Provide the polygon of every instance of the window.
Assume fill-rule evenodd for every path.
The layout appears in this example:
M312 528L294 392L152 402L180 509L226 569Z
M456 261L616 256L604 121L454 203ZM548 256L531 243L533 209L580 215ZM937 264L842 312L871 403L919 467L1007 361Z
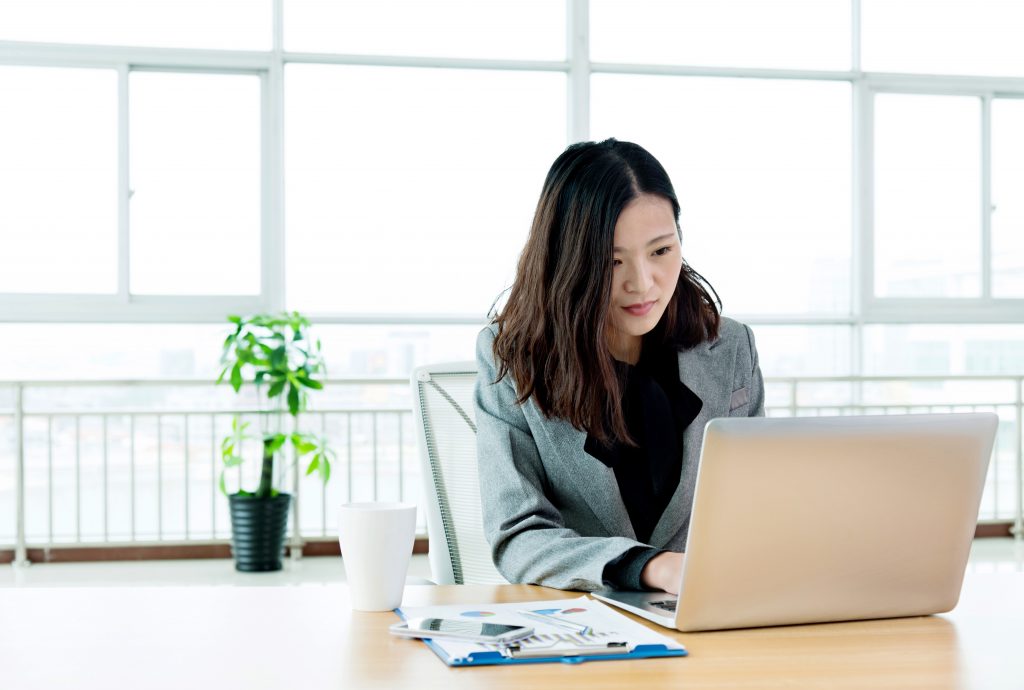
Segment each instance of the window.
M981 201L980 100L972 97L884 94L875 97L875 292L881 297L981 297Z
M0 66L0 92L4 101L0 111L0 293L62 293L113 294L117 288L118 173L117 158L117 74L112 70Z
M546 168L564 146L565 77L559 74L314 65L287 69L287 291L289 307L311 312L359 314L459 314L482 321L491 304L511 282L515 260L525 240Z
M405 377L421 363L470 359L487 310L511 282L547 169L568 142L612 136L641 143L665 164L681 200L684 255L722 295L726 313L752 324L765 376L777 378L765 395L772 414L827 414L873 404L925 409L951 397L995 409L1003 418L982 517L1006 517L1017 489L1016 375L1024 369L1024 200L1024 41L1024 9L996 0L925 3L914 0L687 0L454 0L108 0L17 0L0 3L0 343L0 378L213 379L227 314L298 308L314 318L332 377ZM153 487L158 470L204 497L215 492L217 422L166 418L142 429L134 537L180 537L186 524L224 536L227 518L222 503L211 513ZM323 490L308 478L301 491L326 497L324 512L302 503L302 529L330 524L333 504L377 496L368 467L375 433L401 442L381 445L381 476L391 480L414 456L411 433L386 416L326 430L354 446L355 472ZM107 530L97 503L97 456L82 455L82 503L72 482L54 486L56 504L82 511L83 540ZM408 409L407 393L361 384L325 393L333 403ZM68 469L76 439L96 440L105 430L85 417L78 431L55 421L55 463ZM36 493L26 519L30 534L68 538L70 514L39 514L46 501ZM46 418L31 419L28 491L45 491L44 471ZM50 394L57 405L95 399L111 405L138 401L116 385L101 396L90 386ZM109 485L110 538L123 538L132 510L125 486ZM13 415L0 412L0 477L14 473ZM862 383L861 375L993 376L992 380ZM110 461L124 468L129 431L115 413L109 420ZM13 531L13 483L0 481L0 540ZM159 387L148 403L193 404ZM402 498L402 483L384 481L379 498ZM161 433L175 450L153 466ZM0 386L0 406L13 410L12 386ZM790 376L841 379L793 382Z
M560 60L565 58L565 4L556 0L464 0L440 3L417 0L285 0L284 39L286 51L378 55L405 55L437 57Z
M999 298L1024 298L1024 196L1020 193L1024 186L1024 130L1020 123L1024 122L1024 99L994 99L992 103L992 157L993 161L992 182L992 294Z
M279 0L281 25L274 27L273 2L116 0L98 6L55 0L0 5L0 86L7 95L0 116L0 320L13 324L40 321L219 323L228 312L294 308L337 330L335 373L406 373L422 357L467 358L488 310L511 281L547 168L568 142L612 136L639 142L665 163L681 199L684 252L721 295L727 313L755 326L767 376L942 370L936 343L877 348L871 328L967 322L979 329L1016 321L1024 310L1024 206L1017 191L1024 182L1024 87L1005 76L1024 77L1024 50L1016 39L1024 12L994 0L926 5L908 0L799 0L768 5L750 0L595 0L422 3L411 0ZM136 371L179 371L176 365Z
M850 92L847 84L825 82L609 75L599 74L592 79L592 134L599 139L610 136L640 143L665 165L680 200L683 252L690 264L710 281L722 297L726 310L731 314L848 313L850 308Z
M5 0L0 6L0 40L32 42L245 50L268 50L271 46L271 17L272 0L106 0L102 2L82 2L78 0Z
M134 294L223 294L260 294L261 178L260 84L258 76L245 75L133 72L130 81L130 220L130 291Z
M862 0L863 62L866 71L1011 76L1024 76L1024 43L1019 39L1024 32L1024 7L1020 3L997 0L952 0L925 3L918 0Z
M590 0L591 38L591 56L595 62L612 62L762 68L848 69L850 60L850 9L848 0L793 0L783 3L754 0L691 0L684 2L669 0Z

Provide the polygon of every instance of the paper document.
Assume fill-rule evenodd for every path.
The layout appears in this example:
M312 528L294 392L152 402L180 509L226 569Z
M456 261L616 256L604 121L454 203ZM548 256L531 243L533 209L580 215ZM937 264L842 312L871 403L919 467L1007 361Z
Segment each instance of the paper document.
M427 640L428 645L449 665L469 665L554 660L564 660L568 658L635 658L651 656L680 656L686 654L685 648L674 640L633 621L600 602L586 597L574 599L479 605L452 605L402 608L398 610L402 618L444 618L532 627L534 632L532 636L504 645L470 642L441 638Z

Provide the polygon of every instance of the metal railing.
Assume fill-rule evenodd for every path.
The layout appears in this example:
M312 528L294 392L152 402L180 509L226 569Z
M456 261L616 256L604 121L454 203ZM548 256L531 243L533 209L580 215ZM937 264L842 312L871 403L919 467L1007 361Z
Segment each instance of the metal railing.
M278 418L275 410L258 409L255 398L236 396L226 387L215 388L207 381L28 381L0 383L0 548L14 548L16 564L26 561L27 549L75 546L129 546L228 543L231 523L219 485L222 469L220 445L236 417L254 427L241 453L258 461L260 455L257 428L270 428ZM419 475L407 379L366 378L327 380L331 398L321 394L295 427L326 437L337 455L330 482L324 486L316 474L306 477L285 446L283 462L278 462L277 485L294 494L289 545L300 546L306 538L333 536L336 505L353 500L407 500L418 497ZM258 481L258 462L250 461L224 475L228 490L244 485L252 489Z
M73 546L123 546L227 543L231 535L226 501L220 493L220 443L236 417L257 426L275 421L274 412L257 408L255 401L204 381L21 381L0 383L0 548L14 548L16 564L26 562L28 549ZM300 428L325 436L337 454L330 483L323 485L290 457L279 463L278 484L294 495L289 544L300 547L305 539L333 536L337 505L352 500L416 500L420 491L419 465L407 380L395 378L332 379L300 421ZM795 377L766 379L767 414L775 416L802 416L991 410L999 415L1000 424L982 506L982 520L1013 520L1015 534L1022 535L1024 377L986 376L906 377ZM227 487L256 484L257 462L248 462L226 474ZM251 439L242 452L259 458L258 439Z

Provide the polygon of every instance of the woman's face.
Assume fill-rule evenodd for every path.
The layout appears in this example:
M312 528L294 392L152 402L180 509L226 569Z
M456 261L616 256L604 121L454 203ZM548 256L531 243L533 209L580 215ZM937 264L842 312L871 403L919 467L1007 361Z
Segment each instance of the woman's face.
M615 226L613 254L613 272L609 324L609 346L614 358L635 364L639 357L642 336L652 330L660 320L675 291L682 265L681 249L672 206L669 201L659 196L643 194L629 203L621 213Z

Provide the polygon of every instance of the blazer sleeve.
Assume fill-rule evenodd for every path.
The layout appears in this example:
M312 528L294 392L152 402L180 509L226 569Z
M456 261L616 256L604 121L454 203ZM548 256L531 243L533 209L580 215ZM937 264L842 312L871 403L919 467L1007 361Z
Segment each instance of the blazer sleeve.
M484 533L490 545L495 566L509 582L535 584L561 589L591 591L603 588L605 566L635 547L644 545L632 539L614 536L584 536L566 527L562 516L545 491L547 480L540 454L515 389L508 375L496 384L497 373L492 353L493 331L484 329L477 341L478 376L475 393L479 476Z
M744 325L748 341L751 363L751 398L749 410L749 416L754 417L758 417L765 416L765 392L763 378L759 365L759 359L755 343L753 332L749 326Z

